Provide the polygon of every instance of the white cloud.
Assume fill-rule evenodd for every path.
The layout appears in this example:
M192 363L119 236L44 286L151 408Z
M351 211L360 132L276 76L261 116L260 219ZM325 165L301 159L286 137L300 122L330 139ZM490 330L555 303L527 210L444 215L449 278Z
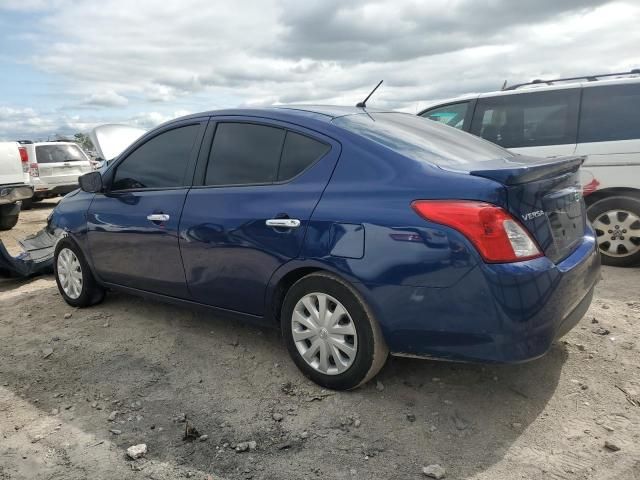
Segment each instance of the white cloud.
M57 112L39 112L30 108L22 109L16 109L4 107L0 107L0 141L7 141L19 139L42 140L59 137L69 137L78 132L88 132L96 126L107 123L120 123L142 128L147 130L172 119L193 113L186 110L177 110L164 113L152 111L131 115L98 116L94 115L73 115Z
M328 0L246 0L239 2L200 0L165 1L145 0L104 0L100 2L75 2L67 8L52 8L50 2L32 0L10 1L13 8L41 9L41 20L29 31L36 37L34 54L26 59L35 67L65 80L68 97L61 96L60 105L84 104L80 114L88 124L99 119L131 120L151 125L180 110L201 111L217 107L282 103L324 103L355 104L382 78L386 81L369 104L415 112L429 100L500 88L504 80L514 83L540 77L614 71L640 67L640 28L640 6L636 1L570 0L563 2L548 0L478 2L473 0L416 2L411 0L350 1ZM54 111L40 115L63 122L65 118Z
M167 114L156 112L147 112L135 115L121 123L123 123L145 129L150 129L160 124L175 118L187 115L192 112L180 110Z
M71 8L73 0L1 0L0 5L0 9L19 11L33 11L48 10L66 8Z
M98 93L94 93L88 96L83 103L85 105L101 107L122 107L128 105L128 99L112 90L102 92Z

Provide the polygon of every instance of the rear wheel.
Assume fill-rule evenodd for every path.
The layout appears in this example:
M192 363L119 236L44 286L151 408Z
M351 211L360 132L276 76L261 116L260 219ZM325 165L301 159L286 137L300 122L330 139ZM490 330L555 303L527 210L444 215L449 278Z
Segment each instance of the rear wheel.
M377 374L387 360L388 350L378 324L364 301L354 289L336 276L324 272L310 274L294 284L287 293L283 306L281 320L282 332L289 352L299 369L309 378L323 387L339 390L345 390L355 388L365 383Z
M104 297L105 291L96 281L79 247L70 238L65 238L58 242L55 252L54 259L54 272L58 288L66 303L74 307L85 307L96 304L102 301Z
M21 210L28 210L32 208L33 202L34 201L33 198L29 198L31 199L26 199L22 200Z
M606 265L626 267L640 263L640 200L632 197L616 196L602 199L590 206L587 213L596 233L599 248L602 258L602 263Z

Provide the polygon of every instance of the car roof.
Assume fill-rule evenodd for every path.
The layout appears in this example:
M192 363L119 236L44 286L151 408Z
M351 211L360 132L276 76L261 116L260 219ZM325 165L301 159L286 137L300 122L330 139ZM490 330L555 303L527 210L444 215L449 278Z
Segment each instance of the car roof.
M621 78L604 80L590 81L585 80L572 82L564 82L550 85L546 84L539 84L529 85L519 88L511 90L505 90L483 93L477 96L480 98L491 96L500 96L513 94L530 93L536 91L551 91L575 88L583 88L602 87L626 84L635 84L640 83L640 77L633 78Z
M459 96L427 103L424 107L420 109L421 112L434 107L471 100L479 98L514 95L543 91L552 91L576 88L587 88L628 84L635 84L640 83L640 77L620 78L592 81L585 80L581 81L563 82L549 85L544 83L529 85L511 90L502 90L480 93L466 94Z
M276 119L289 120L310 118L330 123L333 119L350 115L356 115L369 113L386 113L390 112L399 113L390 110L344 106L322 105L276 105L276 106L253 108L237 108L206 111L189 115L172 120L167 123L172 123L176 121L206 116L245 116L268 117Z

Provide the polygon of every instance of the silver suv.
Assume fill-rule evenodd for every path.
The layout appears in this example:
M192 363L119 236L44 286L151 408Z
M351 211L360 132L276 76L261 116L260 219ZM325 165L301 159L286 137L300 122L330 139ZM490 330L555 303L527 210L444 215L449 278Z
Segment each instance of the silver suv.
M32 199L23 202L23 209L30 208L32 202L36 202L46 198L50 198L66 194L78 188L78 177L93 170L91 163L89 158L75 142L43 142L19 141L20 145L25 148L28 156L30 182L34 189L34 194Z

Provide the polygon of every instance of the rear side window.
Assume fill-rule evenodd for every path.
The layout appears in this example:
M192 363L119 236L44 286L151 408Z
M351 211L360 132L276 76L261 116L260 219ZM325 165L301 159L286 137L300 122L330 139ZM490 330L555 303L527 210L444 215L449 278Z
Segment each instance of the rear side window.
M284 181L293 178L326 154L330 150L330 146L309 137L288 131L286 137L280 163L278 174L278 181Z
M279 181L286 181L296 176L321 157L331 148L327 145L307 136L276 127L246 123L218 123L212 146L204 184L212 186L269 184Z
M463 102L435 108L422 113L421 116L459 129L463 129L464 120L469 107L469 102Z
M580 120L580 127L578 140L580 143L640 139L640 84L591 87L584 88Z
M361 114L347 115L335 118L332 122L337 126L382 145L397 153L416 160L423 161L442 166L459 167L480 162L513 157L514 155L506 150L467 133L441 125L418 116L402 113L386 113L369 112Z
M219 123L216 128L205 179L205 185L232 185L272 183L276 180L279 160L285 135L285 129L246 123Z
M35 147L36 153L36 158L38 163L50 163L84 161L88 161L88 160L77 145L63 144L60 145L41 145Z
M579 89L564 89L555 91L539 92L531 92L482 98L479 99L475 110L471 128L472 133L506 148L530 147L551 145L572 144L576 143L578 102L579 102Z
M116 168L112 190L151 188L163 188L180 187L186 185L185 177L192 149L200 126L196 124L178 128L164 132L147 141L124 159Z

